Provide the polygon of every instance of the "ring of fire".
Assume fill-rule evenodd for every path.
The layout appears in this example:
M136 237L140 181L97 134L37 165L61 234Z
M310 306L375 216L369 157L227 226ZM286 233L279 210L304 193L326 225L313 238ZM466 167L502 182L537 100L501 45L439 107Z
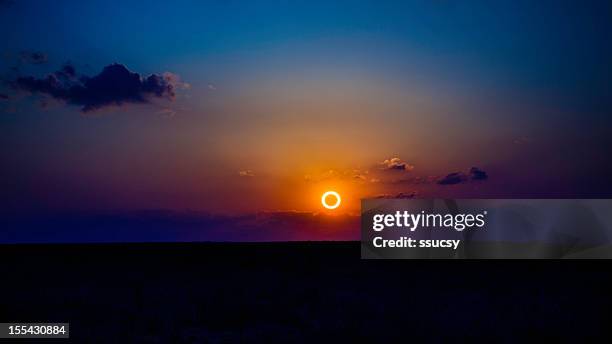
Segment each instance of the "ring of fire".
M327 191L322 195L321 202L324 207L328 209L335 209L339 206L341 202L341 198L340 196L337 192L333 191ZM332 196L336 198L336 202L333 204L328 204L326 199L330 196Z

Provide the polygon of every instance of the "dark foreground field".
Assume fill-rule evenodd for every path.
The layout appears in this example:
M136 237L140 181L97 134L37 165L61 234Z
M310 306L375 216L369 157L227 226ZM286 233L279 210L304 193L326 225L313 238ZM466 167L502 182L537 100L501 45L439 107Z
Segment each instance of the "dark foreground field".
M523 337L569 341L594 338L607 334L612 304L610 300L612 273L609 262L588 261L361 261L359 243L339 243L215 244L202 243L148 244L44 245L0 245L0 322L71 322L71 340L94 342L193 342L278 341L309 342L321 338L332 340L349 337L380 341L392 339L447 339L487 337L507 342Z

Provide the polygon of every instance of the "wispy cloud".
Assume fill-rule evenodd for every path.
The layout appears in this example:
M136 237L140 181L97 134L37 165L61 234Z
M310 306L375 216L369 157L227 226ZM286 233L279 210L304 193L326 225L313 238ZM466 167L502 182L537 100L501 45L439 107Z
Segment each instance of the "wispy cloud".
M240 177L255 177L255 173L251 170L242 170L238 172L238 173Z
M21 51L19 55L21 62L25 63L36 64L42 64L48 62L48 56L46 53L38 51Z

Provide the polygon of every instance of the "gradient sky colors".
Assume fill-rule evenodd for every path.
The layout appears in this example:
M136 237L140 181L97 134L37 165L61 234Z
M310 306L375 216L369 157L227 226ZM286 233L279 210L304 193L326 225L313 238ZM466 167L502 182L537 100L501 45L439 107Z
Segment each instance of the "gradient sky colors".
M297 2L189 1L0 1L0 27L4 35L0 63L0 148L2 167L2 209L7 215L116 212L127 213L151 209L176 212L190 211L238 218L250 214L327 214L319 203L322 192L336 189L342 196L341 214L358 214L360 197L442 197L607 198L611 195L612 61L612 7L604 1L482 1L465 3L450 1L302 1ZM138 75L129 87L127 72L102 70L115 63ZM197 240L241 238L239 236L196 236ZM20 221L11 220L13 239L18 237ZM132 236L130 240L154 240L145 233ZM105 234L78 240L105 240ZM154 73L155 81L147 84L145 78ZM325 237L314 233L313 240Z

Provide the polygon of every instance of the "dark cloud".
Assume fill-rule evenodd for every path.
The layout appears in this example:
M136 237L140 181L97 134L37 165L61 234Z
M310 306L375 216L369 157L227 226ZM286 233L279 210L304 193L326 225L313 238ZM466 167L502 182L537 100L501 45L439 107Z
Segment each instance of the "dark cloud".
M469 172L471 180L486 180L488 177L487 173L484 171L476 167L472 167Z
M1 94L0 92L0 100L8 100L9 98L9 96L5 94Z
M55 99L64 101L69 104L82 106L81 111L88 112L112 105L120 106L126 103L148 103L151 98L162 98L174 100L176 89L182 87L179 77L171 73L166 73L162 75L153 74L147 77L143 77L136 73L130 71L123 65L114 63L105 67L101 73L92 77L84 76L78 76L74 67L68 63L58 71L43 78L37 78L30 76L20 77L12 82L13 88L37 94L47 95Z
M393 179L384 181L384 183L391 184L406 184L413 185L430 184L437 181L438 177L436 176L407 176L409 177L405 177L397 179Z
M486 172L482 170L477 167L472 167L467 174L461 172L457 172L451 173L442 178L437 181L437 184L442 185L453 185L467 182L471 180L480 181L487 180L488 176Z
M384 194L376 196L375 198L380 199L412 199L416 197L418 193L414 192L401 192L399 193L394 195L388 194Z
M60 70L55 73L59 78L69 79L73 79L77 76L75 67L71 64L70 63L66 63Z
M437 184L442 185L452 185L462 183L468 180L468 178L464 173L460 172L453 172L455 173L451 173L437 181Z
M47 62L48 58L47 54L39 51L21 51L19 56L20 56L21 61L25 63L36 64L42 64Z

